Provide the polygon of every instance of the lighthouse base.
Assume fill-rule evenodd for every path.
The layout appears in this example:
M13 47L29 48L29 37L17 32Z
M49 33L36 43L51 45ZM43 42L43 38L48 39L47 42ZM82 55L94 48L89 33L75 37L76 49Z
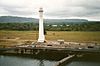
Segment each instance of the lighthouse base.
M44 42L44 40L40 39L38 39L38 42Z
M40 38L39 37L38 42L43 42L41 43L45 42L45 39L44 38Z

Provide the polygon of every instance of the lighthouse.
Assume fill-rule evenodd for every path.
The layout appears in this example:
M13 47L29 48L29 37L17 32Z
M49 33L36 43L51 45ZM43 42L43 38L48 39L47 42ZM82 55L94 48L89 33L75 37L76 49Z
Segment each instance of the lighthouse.
M44 31L43 18L43 8L40 8L39 11L39 33L38 42L44 42L45 40Z

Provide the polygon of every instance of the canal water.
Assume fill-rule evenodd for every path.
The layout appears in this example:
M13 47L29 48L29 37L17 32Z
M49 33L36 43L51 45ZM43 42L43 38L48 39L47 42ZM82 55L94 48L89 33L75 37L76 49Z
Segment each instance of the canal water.
M100 54L92 54L90 55L85 55L82 57L78 57L68 64L64 66L100 66Z
M52 56L45 57L40 55L36 56L24 55L0 55L0 66L55 66L55 64L59 59L60 55L59 57L55 57L55 58ZM65 66L100 66L100 55L88 55L84 56L75 58L70 62L66 64L62 65ZM53 58L50 58L51 57Z

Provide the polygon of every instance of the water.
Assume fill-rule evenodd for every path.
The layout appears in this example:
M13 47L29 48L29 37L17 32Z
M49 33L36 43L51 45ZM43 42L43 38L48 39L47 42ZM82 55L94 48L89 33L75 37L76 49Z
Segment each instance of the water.
M21 55L23 56L8 55L0 55L0 66L54 66L57 61L57 59L53 59L45 57L39 57L41 56L35 57L34 57L27 55L29 56L25 56ZM73 61L69 63L62 66L100 66L100 55L96 55L90 56L92 55L87 55L87 56L76 58L72 60Z
M65 66L100 66L100 62L91 62L79 61L74 61L69 64Z
M40 59L40 60L32 58L21 57L15 56L5 56L1 55L0 58L0 66L54 66L55 61L43 60Z
M91 54L93 55L86 55L82 57L74 59L73 61L66 65L64 66L100 66L100 55L98 54L93 54L95 55Z

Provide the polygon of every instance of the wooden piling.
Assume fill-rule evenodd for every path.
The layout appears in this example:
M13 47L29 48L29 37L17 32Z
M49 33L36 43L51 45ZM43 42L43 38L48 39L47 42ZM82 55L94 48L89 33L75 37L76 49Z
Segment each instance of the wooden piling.
M66 61L70 61L68 60L72 58L76 55L70 55L61 60L56 63L55 66L59 66L65 62Z

